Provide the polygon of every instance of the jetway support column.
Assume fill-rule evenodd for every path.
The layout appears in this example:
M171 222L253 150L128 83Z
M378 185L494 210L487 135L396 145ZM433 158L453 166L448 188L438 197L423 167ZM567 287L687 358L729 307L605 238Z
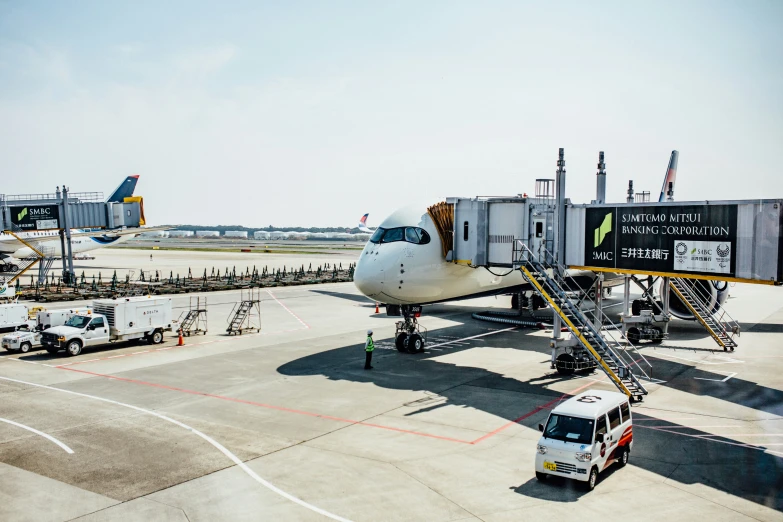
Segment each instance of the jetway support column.
M559 148L555 185L555 194L554 231L554 236L553 240L554 246L553 253L556 259L555 267L562 265L565 261L563 253L565 244L563 240L562 230L564 229L565 208L564 204L565 200L565 187L566 175L564 155L564 148ZM556 356L558 343L561 339L561 330L562 326L560 314L555 313L553 319L553 326L552 339L550 343L552 350L551 360L552 368L556 367ZM549 260L537 260L540 261L549 262ZM554 274L561 277L564 274Z
M68 207L68 190L63 184L62 195L62 207L61 211L62 221L62 227L64 231L65 241L67 248L67 254L65 248L62 252L63 258L67 255L67 283L72 285L75 281L75 275L73 265L73 256L70 230L67 219Z
M668 330L670 314L670 299L671 293L669 289L670 281L670 277L663 277L662 286L661 285L662 291L662 314L666 319L664 324L663 331L664 335L668 334Z

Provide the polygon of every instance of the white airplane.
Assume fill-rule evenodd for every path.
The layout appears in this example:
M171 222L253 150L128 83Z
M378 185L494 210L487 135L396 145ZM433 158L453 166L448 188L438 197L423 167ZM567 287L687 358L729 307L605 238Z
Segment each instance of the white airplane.
M155 230L162 230L169 227L150 227L146 228L125 229L114 231L72 229L71 234L71 246L74 254L92 251L106 246L120 244L143 232ZM0 237L0 273L14 273L20 268L12 259L23 259L36 256L33 250L18 239L14 235L2 233ZM57 230L21 232L16 234L23 239L32 241L39 247L53 249L53 256L62 257L60 236ZM107 199L106 202L123 202L126 197L132 196L138 181L138 174L127 177Z
M499 273L483 268L473 268L447 261L444 257L440 237L431 216L419 207L405 207L393 213L380 224L361 253L354 274L354 283L360 292L374 301L388 305L399 305L407 323L411 308L417 312L420 305L492 295L515 294L519 305L521 296L530 295L534 290L518 270L509 270ZM719 286L720 282L696 281L711 296L713 306L720 307L728 296L728 285ZM570 270L566 273L580 290L587 291L592 287L596 276L592 271ZM681 319L694 319L693 314L675 298L670 300L670 312ZM605 287L616 286L623 283L623 276L606 274ZM669 181L673 180L671 161L666 176Z

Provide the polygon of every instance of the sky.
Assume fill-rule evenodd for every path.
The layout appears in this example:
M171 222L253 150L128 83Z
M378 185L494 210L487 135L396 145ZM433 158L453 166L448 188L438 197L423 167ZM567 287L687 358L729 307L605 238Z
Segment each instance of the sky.
M103 191L107 196L126 175L137 174L149 224L180 224L266 226L354 226L367 211L371 227L399 207L419 203L423 209L448 197L533 193L536 178L554 178L558 148L566 148L567 196L580 204L594 198L597 152L605 150L608 201L624 201L628 180L657 197L672 149L680 150L675 200L783 198L783 178L779 168L783 130L783 1L581 2L473 1L189 1L80 2L0 0L0 194L50 192L64 183L73 191Z

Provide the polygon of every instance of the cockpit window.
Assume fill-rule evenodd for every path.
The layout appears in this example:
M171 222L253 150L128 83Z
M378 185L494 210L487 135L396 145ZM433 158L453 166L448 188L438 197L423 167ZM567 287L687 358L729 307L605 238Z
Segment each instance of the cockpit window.
M430 235L424 230L418 227L402 227L389 229L385 229L378 227L371 237L369 242L376 243L388 243L404 241L414 244L428 244L431 240Z
M382 243L388 243L395 242L404 240L404 228L394 228L392 229L388 229L384 235L383 234Z
M374 232L371 237L369 241L373 243L379 243L385 231L385 229L378 227Z

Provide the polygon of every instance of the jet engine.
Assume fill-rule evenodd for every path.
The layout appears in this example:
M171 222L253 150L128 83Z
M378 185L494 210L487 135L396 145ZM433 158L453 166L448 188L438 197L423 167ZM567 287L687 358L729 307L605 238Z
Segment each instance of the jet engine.
M693 279L685 280L694 289L694 293L705 303L713 313L717 312L727 299L729 294L729 286L727 281ZM662 296L664 291L669 291L669 309L671 314L679 319L688 320L696 319L685 303L683 303L671 288L664 288L662 280L660 290Z

